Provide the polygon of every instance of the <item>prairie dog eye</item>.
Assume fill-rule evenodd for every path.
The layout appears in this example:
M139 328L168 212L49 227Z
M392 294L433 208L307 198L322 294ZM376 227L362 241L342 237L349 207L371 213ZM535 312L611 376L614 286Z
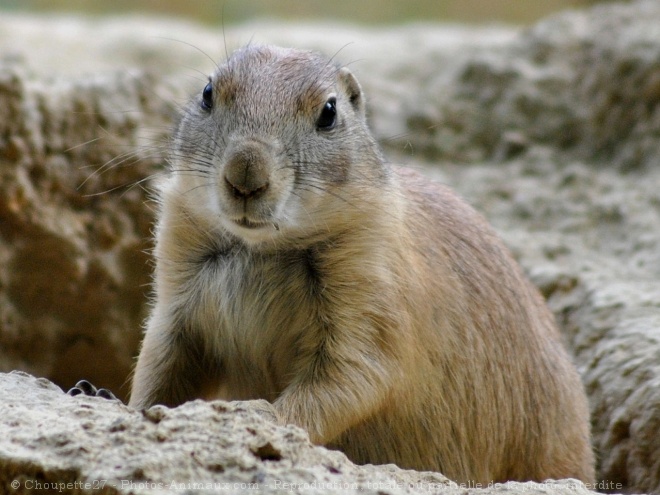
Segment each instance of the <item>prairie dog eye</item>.
M337 113L336 108L336 97L330 97L325 104L317 121L317 130L328 130L333 129L336 123L336 117Z
M204 88L202 92L202 96L201 107L204 110L208 111L212 109L213 105L213 87L210 81Z

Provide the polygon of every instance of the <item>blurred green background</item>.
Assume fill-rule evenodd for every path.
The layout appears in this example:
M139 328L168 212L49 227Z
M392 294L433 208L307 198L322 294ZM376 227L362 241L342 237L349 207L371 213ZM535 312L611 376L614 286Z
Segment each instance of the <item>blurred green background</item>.
M256 19L272 18L288 20L334 20L370 24L393 24L418 21L440 22L529 24L556 11L587 6L607 0L333 0L123 0L0 0L0 15L4 12L73 12L100 15L128 13L141 13L190 19L212 25L231 24Z

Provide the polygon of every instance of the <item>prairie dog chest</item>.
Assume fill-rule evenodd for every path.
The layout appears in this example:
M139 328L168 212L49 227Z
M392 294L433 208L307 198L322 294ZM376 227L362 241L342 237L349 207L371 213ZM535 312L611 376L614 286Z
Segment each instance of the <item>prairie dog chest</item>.
M317 295L322 286L314 255L308 250L287 251L265 254L257 254L238 249L220 253L211 252L200 262L185 285L191 289L185 317L191 330L201 338L207 351L220 359L227 383L232 384L231 376L264 384L268 381L270 389L284 386L285 377L290 375L300 348L308 341L313 340L319 318Z

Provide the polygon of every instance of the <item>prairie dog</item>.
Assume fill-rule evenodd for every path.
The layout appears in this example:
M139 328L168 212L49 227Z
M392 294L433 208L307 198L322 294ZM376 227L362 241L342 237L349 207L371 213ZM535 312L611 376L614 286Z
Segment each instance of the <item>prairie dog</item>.
M306 428L313 442L342 450L356 463L394 463L403 468L438 471L459 482L576 478L591 483L594 477L587 402L578 374L571 363L548 308L484 219L450 190L406 169L387 164L367 126L363 92L353 73L317 53L269 46L250 46L237 51L215 71L199 95L187 105L173 136L170 174L161 187L156 242L155 298L134 376L130 405L142 409L158 403L173 406L198 397L231 400L267 399L281 421Z

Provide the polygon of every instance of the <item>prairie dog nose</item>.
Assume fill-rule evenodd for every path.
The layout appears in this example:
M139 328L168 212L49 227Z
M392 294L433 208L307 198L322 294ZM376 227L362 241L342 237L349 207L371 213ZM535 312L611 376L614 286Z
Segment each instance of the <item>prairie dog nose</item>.
M243 199L255 199L267 191L269 186L271 157L269 152L262 143L250 142L244 144L229 152L225 167L224 178L230 194L236 198Z

